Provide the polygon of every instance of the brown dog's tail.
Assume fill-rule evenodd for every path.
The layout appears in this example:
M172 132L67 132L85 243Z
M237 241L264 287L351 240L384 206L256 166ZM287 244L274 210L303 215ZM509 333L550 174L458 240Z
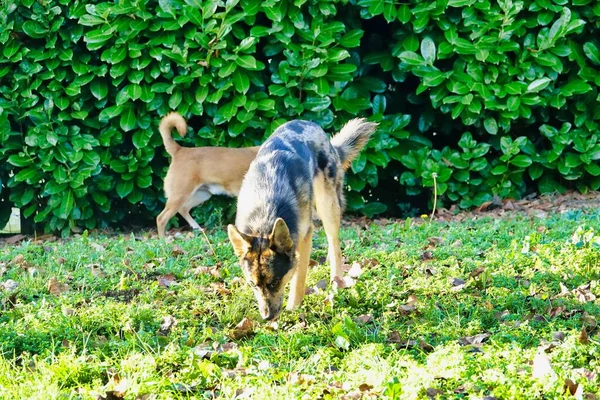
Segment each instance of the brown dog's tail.
M344 169L348 169L353 161L369 140L371 136L378 127L378 123L369 122L364 118L355 118L346 123L342 129L331 139L331 143L337 150L341 160Z
M172 137L171 132L173 128L176 128L180 136L184 137L186 133L187 126L186 122L180 114L176 112L172 112L163 117L159 126L159 131L162 137L163 141L165 147L167 152L172 156L180 149L180 145L175 142Z

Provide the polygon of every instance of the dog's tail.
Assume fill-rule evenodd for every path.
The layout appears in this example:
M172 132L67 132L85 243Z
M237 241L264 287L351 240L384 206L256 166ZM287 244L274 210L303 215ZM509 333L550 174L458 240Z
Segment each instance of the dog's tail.
M369 140L371 136L378 127L378 123L369 122L363 118L355 118L346 123L342 129L331 139L331 143L337 150L341 160L344 169L348 169L353 161Z
M172 112L163 117L159 126L159 131L162 137L163 141L165 147L167 152L172 156L180 149L180 145L176 143L171 134L172 129L176 128L180 136L184 137L186 133L187 125L185 120L178 112Z

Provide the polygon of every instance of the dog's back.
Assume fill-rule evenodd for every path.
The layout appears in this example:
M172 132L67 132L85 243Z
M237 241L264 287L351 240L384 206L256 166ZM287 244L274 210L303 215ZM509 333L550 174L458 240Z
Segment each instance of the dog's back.
M263 236L270 234L275 218L280 217L284 219L295 241L299 232L304 232L309 228L298 224L305 225L307 220L303 214L312 208L313 198L313 179L320 171L334 179L342 169L339 155L331 144L328 135L315 123L299 120L295 120L280 126L262 146L244 179L249 184L243 185L239 197L236 224L241 231Z

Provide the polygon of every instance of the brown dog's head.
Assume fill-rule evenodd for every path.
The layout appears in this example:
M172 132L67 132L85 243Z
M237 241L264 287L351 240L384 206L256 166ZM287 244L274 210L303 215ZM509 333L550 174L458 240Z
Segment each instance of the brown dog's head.
M236 255L238 256L245 278L252 288L259 305L259 310L263 319L271 320L278 316L282 307L285 286L292 277L296 267L295 247L288 228L284 220L279 217L275 222L271 234L267 237L248 235L241 232L233 225L228 225L228 234Z

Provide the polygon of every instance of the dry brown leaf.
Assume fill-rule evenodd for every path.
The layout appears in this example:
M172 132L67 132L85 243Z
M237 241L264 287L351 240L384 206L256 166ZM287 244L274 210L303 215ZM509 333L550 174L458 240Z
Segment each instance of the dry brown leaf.
M180 255L184 255L185 253L185 251L179 246L177 245L173 246L173 247L171 252L174 257L178 257Z
M563 386L565 390L568 390L571 395L575 395L576 391L577 393L578 387L579 385L570 379L566 378Z
M578 337L579 342L585 345L589 344L590 343L587 331L585 326L583 326Z
M159 286L165 287L169 287L174 285L176 284L176 280L175 276L171 273L164 275L158 277L158 282Z
M11 264L19 265L20 264L24 262L24 256L21 254L19 254L15 256L11 262Z
M222 282L213 282L210 284L210 288L214 291L213 292L222 296L230 295L231 291L230 290L226 288L224 283Z
M105 247L103 245L93 242L89 244L93 249L99 252L105 251Z
M234 398L238 399L242 399L251 398L255 390L254 388L244 388L242 389L236 389L235 393Z
M106 273L104 272L99 264L91 264L90 266L91 272L93 276L98 278L102 278L106 277Z
M366 383L362 383L358 388L361 392L367 392L371 390L375 386Z
M177 325L177 321L173 316L169 315L164 317L163 318L159 332L164 335L168 334L172 328L176 326Z
M18 282L15 281L11 279L9 279L2 283L2 288L7 291L13 291L17 289L19 285Z
M319 264L316 260L312 259L310 259L309 264L309 268L313 268L319 265Z
M483 267L478 267L470 273L470 277L473 278L477 277L485 271L485 268Z
M52 294L57 296L68 291L70 287L66 284L58 282L58 281L55 277L49 279L48 286L48 291Z
M364 314L359 316L354 320L363 324L366 324L372 321L373 319L372 315L368 314Z
M316 380L315 376L307 374L299 374L295 372L293 372L288 375L287 379L290 384L295 385L310 385L315 384Z
M423 261L430 260L434 258L432 252L428 251L424 251L421 255L421 260Z
M459 338L459 343L464 346L467 345L481 345L484 341L488 339L490 335L489 333L484 333L476 335L464 337L460 339Z
M563 332L557 331L559 332L554 332L552 335L552 339L558 341L564 341L565 337L565 336L564 332Z
M9 237L4 240L5 243L10 245L11 244L15 244L21 241L27 237L21 234L17 234Z
M246 317L241 320L231 332L229 336L234 340L238 340L251 335L254 334L254 322L250 318Z
M427 396L432 399L435 399L437 396L442 394L443 392L442 390L433 388L427 388L426 391Z

